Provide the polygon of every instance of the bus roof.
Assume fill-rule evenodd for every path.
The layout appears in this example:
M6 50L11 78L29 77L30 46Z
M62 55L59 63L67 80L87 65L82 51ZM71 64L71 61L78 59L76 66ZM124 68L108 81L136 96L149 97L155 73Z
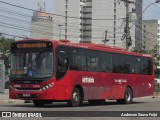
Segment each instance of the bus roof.
M16 41L17 42L22 42L26 41L24 42L28 41L29 42L30 40L39 41L49 41L53 43L55 45L61 45L71 47L73 47L87 49L96 50L108 52L119 53L123 54L132 55L146 57L152 57L152 55L139 53L135 52L128 51L122 48L120 48L113 46L109 46L102 44L86 43L73 43L68 40L55 40L43 39L39 39L25 38L27 39Z
M59 45L63 45L68 46L79 48L84 48L94 50L104 51L108 52L119 53L130 55L140 56L147 57L152 57L152 55L139 53L135 52L128 51L122 48L117 47L113 46L109 46L102 44L87 43L71 43L70 41L66 40L58 40L60 41L55 41L53 42L58 42Z

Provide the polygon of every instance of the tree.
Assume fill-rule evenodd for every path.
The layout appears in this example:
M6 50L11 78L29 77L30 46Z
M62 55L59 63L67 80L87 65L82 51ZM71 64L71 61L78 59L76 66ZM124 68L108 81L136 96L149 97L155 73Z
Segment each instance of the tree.
M159 77L160 73L160 69L157 67L160 66L159 63L160 59L159 46L157 45L153 48L155 49L153 49L150 51L149 51L151 55L152 53L154 60L155 73L155 77Z
M10 51L11 43L15 42L15 39L12 38L8 38L4 37L1 33L0 36L0 59L3 60L4 60L4 65L5 63L6 68L8 68L10 63Z

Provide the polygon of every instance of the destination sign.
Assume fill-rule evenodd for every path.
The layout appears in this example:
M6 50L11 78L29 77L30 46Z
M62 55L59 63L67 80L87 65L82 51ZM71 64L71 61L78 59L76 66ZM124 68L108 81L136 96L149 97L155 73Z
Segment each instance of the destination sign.
M19 43L18 45L17 43L17 48L46 48L47 46L47 44L45 43Z

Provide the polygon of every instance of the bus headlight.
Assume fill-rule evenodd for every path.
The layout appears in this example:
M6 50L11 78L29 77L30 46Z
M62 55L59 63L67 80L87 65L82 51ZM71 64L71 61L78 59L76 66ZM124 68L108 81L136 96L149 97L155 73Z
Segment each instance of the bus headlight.
M13 90L15 90L13 86L10 84L9 83L9 88Z
M41 91L43 91L48 89L52 87L53 85L54 87L54 83L51 83L41 88Z

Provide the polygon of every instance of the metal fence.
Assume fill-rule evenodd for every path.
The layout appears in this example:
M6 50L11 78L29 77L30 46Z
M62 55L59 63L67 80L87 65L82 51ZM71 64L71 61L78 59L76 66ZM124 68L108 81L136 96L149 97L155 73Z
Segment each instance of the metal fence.
M4 93L5 89L5 69L4 60L0 60L0 93Z

